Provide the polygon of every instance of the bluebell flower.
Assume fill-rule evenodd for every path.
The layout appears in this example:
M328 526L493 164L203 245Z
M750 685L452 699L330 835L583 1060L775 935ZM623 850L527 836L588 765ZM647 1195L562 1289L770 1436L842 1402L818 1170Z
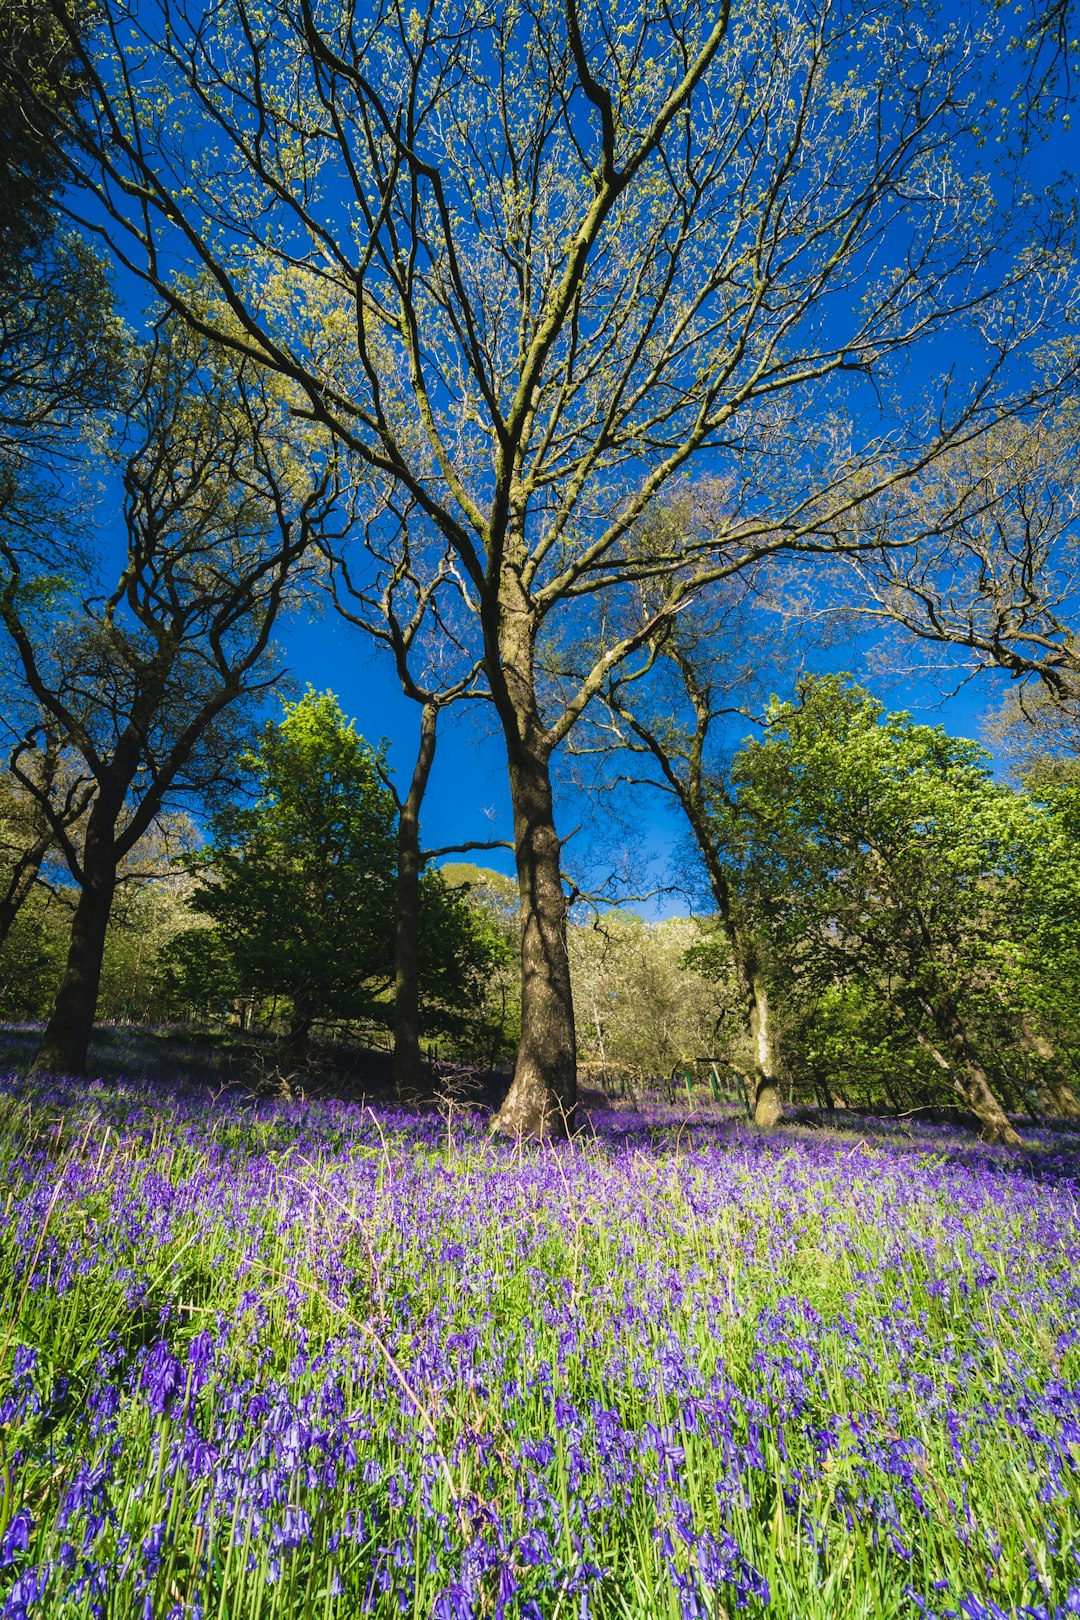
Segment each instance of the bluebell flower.
M34 1518L25 1506L20 1506L13 1514L0 1544L0 1568L5 1567L15 1561L16 1555L27 1551L35 1526Z

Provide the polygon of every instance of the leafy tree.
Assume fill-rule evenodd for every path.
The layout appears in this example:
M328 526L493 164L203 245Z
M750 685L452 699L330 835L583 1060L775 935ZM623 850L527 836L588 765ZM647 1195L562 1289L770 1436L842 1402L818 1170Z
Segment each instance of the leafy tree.
M90 546L56 513L5 513L0 524L0 621L15 656L23 694L3 715L10 736L23 739L45 717L75 765L75 779L86 789L81 820L69 822L67 790L58 801L31 750L12 755L12 769L23 791L38 799L79 893L65 974L35 1062L46 1071L75 1073L83 1068L95 1012L105 937L121 864L169 805L183 795L203 795L231 771L243 709L278 678L270 659L271 634L293 588L296 568L333 501L333 471L309 441L301 458L282 397L267 388L264 377L232 363L181 326L165 322L141 353L125 436L115 451L102 451L101 473L123 481L124 547L111 585L102 580L109 546Z
M92 797L89 787L67 768L57 728L46 725L29 727L28 734L15 740L8 773L0 781L0 946L1 950L21 909L30 896L55 849L56 837L46 803L66 830L77 825ZM15 774L28 754L32 760L28 767L34 774L34 791L28 792Z
M98 999L98 1017L107 1020L141 1021L167 1010L159 993L162 959L175 935L190 924L186 895L191 883L174 865L178 851L190 849L196 837L193 825L185 815L162 816L121 864L103 947ZM80 893L61 863L53 858L13 919L0 950L0 1017L38 1020L48 1016L64 974L73 917Z
M227 1012L240 992L235 960L220 929L207 924L185 928L168 941L161 953L157 966L157 1003L165 1016L181 1021L204 1018L213 1021Z
M515 970L519 939L519 898L516 880L497 871L467 862L445 862L438 870L440 880L462 896L476 919L487 956L482 992L471 1037L472 1047L492 1065L510 1055L516 1046L520 1032L520 979Z
M823 1108L858 1105L873 1109L887 1108L899 1113L926 1105L941 1092L941 1074L930 1055L913 1036L909 1027L897 1016L885 986L854 978L822 987L794 985L785 999L785 1060L793 1091L806 1093Z
M418 1010L420 1031L429 1034L447 1034L461 1049L483 1049L490 1037L485 1014L489 984L493 976L507 967L514 954L490 916L459 886L448 883L440 869L425 870L419 883L418 945Z
M67 478L87 414L110 403L122 372L122 326L114 314L111 289L101 261L82 238L60 226L54 199L66 171L65 135L69 141L86 86L69 32L41 0L0 0L0 514L13 505L30 508L58 498L57 459L65 461ZM85 8L75 26L83 32L90 21Z
M72 908L75 896L71 891L55 893L39 885L32 889L13 920L0 953L0 1017L5 1021L37 1020L48 1014L61 976L70 932Z
M282 721L266 725L258 749L241 757L241 766L255 788L254 804L226 808L214 818L212 841L198 858L209 878L193 897L193 905L217 925L232 956L238 980L245 991L289 1000L291 1042L302 1044L316 1020L371 1016L374 996L385 991L392 978L397 808L383 780L383 757L359 736L332 694L310 691L299 702L285 703Z
M744 832L744 878L793 972L812 985L859 982L886 996L917 1040L979 1117L988 1140L1019 1141L991 1085L973 1030L981 1007L994 999L998 976L1013 969L1019 953L1011 920L1034 813L1030 802L991 780L985 752L977 744L910 721L905 714L886 716L881 704L840 676L802 680L794 703L771 705L765 739L748 742L734 760L732 779Z
M1018 403L1033 387L1025 353L1043 337L1069 264L1060 213L1020 218L1019 187L999 211L984 149L987 92L1028 77L1033 53L1011 53L1012 34L996 7L945 31L930 0L844 0L780 18L769 4L628 0L611 28L607 10L566 1L525 7L438 0L420 11L387 3L334 10L226 0L208 32L203 10L178 0L118 0L82 66L93 84L94 129L82 132L79 163L95 221L107 220L119 253L205 332L208 321L162 273L177 251L191 256L228 295L222 339L302 387L307 412L374 475L415 502L432 529L430 570L452 549L470 609L470 657L481 657L506 747L521 905L522 1043L501 1123L508 1132L561 1130L575 1108L575 1034L551 759L617 666L651 638L655 619L611 632L607 603L631 582L658 581L666 619L708 585L782 549L827 550L851 511ZM628 539L696 458L703 458L723 497L698 503L691 523L651 523L641 544ZM586 622L594 629L595 657L572 690L546 690L537 654ZM987 362L944 376L933 358L952 345ZM1020 135L1008 91L993 118L1004 142ZM808 443L808 417L833 430Z
M52 232L55 218L50 205L64 175L63 154L56 141L64 124L63 114L79 102L86 86L79 70L78 55L58 20L41 0L2 0L0 7L0 255L6 267Z
M1041 811L1019 857L1019 900L1013 926L1022 950L1022 970L1011 979L1009 1002L1022 1045L1030 1051L1038 1066L1037 1090L1047 1112L1080 1119L1080 1103L1060 1055L1064 1049L1080 1047L1080 831L1080 773L1072 759L1061 769L1033 769L1025 780Z

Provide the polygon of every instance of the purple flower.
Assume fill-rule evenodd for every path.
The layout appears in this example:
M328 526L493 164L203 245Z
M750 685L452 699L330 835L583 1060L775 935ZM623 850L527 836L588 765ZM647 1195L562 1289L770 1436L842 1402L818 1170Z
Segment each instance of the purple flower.
M184 1386L184 1375L182 1366L164 1340L159 1340L152 1346L143 1368L141 1386L147 1395L151 1410L157 1416L165 1415Z
M459 1582L454 1582L440 1593L436 1598L431 1611L432 1620L477 1620L471 1592L465 1585Z
M0 1545L0 1568L5 1567L15 1561L16 1554L28 1550L30 1539L35 1527L35 1522L27 1507L19 1507L13 1514Z
M47 1567L43 1569L31 1568L23 1571L17 1578L10 1589L0 1615L0 1620L33 1620L32 1609L41 1603L45 1595L49 1572Z

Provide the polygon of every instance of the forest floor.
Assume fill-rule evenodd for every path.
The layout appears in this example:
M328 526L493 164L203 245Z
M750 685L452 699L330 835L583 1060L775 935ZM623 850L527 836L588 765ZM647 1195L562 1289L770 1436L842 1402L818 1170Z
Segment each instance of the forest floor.
M1034 1130L1027 1153L984 1147L958 1127L860 1119L856 1130L799 1125L766 1138L712 1104L590 1110L590 1129L572 1145L519 1147L492 1140L483 1110L415 1113L335 1098L263 1099L197 1071L199 1082L116 1074L85 1084L0 1079L0 1614L8 1620L97 1615L109 1620L298 1620L366 1614L442 1620L719 1620L736 1612L794 1620L1042 1617L1080 1614L1080 1136Z
M256 1095L331 1098L380 1106L394 1103L392 1052L352 1043L311 1042L305 1053L287 1055L281 1039L272 1035L204 1030L175 1026L97 1025L91 1044L88 1071L95 1078L118 1081L133 1076L158 1081L200 1083L214 1089L231 1088ZM431 1063L433 1089L441 1085L477 1106L498 1107L509 1085L510 1069ZM39 1041L43 1025L0 1025L0 1073L29 1067Z

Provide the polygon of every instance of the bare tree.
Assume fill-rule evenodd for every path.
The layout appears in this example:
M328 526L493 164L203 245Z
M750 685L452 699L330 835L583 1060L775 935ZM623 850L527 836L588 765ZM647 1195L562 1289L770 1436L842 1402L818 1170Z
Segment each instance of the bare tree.
M1051 709L1075 717L1080 711L1080 405L1070 399L1026 421L1003 422L969 445L952 450L910 483L900 498L875 501L861 511L853 535L864 547L850 562L858 585L854 606L858 614L945 650L951 670L1003 669L1019 683L1018 712L1043 729ZM1034 681L1047 696L1023 695L1023 688Z
M176 796L202 793L230 769L236 745L231 717L278 678L269 654L272 629L286 601L294 571L334 500L330 465L308 444L304 470L280 433L285 421L281 403L249 369L226 364L175 324L158 332L147 348L130 414L130 439L120 459L126 548L113 586L95 588L101 564L91 555L79 556L69 536L6 525L0 535L0 619L14 649L29 703L44 715L80 771L59 800L35 751L15 749L12 776L39 807L79 891L64 976L34 1064L40 1071L72 1073L84 1069L97 998L105 936L121 863ZM73 791L84 811L76 826L69 813Z
M973 27L949 26L922 0L815 0L809 7L687 0L658 10L633 0L615 26L602 6L583 14L575 0L434 0L422 12L389 0L364 8L224 0L211 14L182 0L118 0L86 70L95 102L74 167L95 198L85 218L190 321L293 382L307 414L412 499L453 548L473 596L487 682L505 736L521 899L522 1040L501 1127L544 1134L572 1123L576 1091L574 1024L550 759L620 662L646 643L688 595L779 549L828 547L842 515L1015 403L1010 364L1044 329L1067 271L1061 223L1034 219L1015 194L1001 211L980 165L982 101L1009 39L991 10ZM560 618L605 624L605 594L635 580L666 581L658 617L605 639L576 691L551 708L538 689L537 644L562 634ZM627 542L662 491L702 455L714 470L739 468L744 497L696 535L654 523L649 547ZM177 252L205 270L220 289L229 320L217 324L166 272ZM802 448L806 420L836 419L833 454L822 461ZM941 378L932 358L946 348L979 357L966 373ZM782 505L764 473L782 456L789 474ZM899 378L905 357L925 346L928 359ZM64 0L52 0L54 13L79 37Z

